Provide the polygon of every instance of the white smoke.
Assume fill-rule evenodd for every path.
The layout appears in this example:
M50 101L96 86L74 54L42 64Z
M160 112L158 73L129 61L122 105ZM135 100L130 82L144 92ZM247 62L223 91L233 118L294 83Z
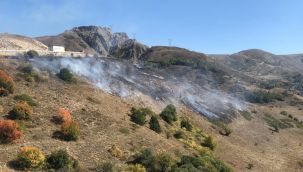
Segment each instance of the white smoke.
M156 101L162 101L166 103L172 103L177 105L181 103L186 105L203 115L204 115L210 118L230 118L229 113L232 110L243 110L245 107L245 103L221 91L210 89L209 86L204 86L191 80L191 78L182 78L172 73L166 74L150 69L146 69L143 67L138 67L126 61L115 60L111 59L89 58L50 58L44 57L46 58L35 58L30 60L33 65L41 70L47 70L54 73L58 72L63 68L67 68L77 75L86 79L97 87L109 93L125 98L136 95L148 95ZM166 76L161 76L162 74Z

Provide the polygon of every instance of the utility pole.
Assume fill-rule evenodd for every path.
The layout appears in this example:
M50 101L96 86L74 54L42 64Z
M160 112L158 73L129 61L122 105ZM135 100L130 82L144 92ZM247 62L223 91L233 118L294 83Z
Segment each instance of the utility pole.
M136 42L136 33L133 33L133 38Z
M168 40L168 44L171 48L172 44L173 39L169 38Z

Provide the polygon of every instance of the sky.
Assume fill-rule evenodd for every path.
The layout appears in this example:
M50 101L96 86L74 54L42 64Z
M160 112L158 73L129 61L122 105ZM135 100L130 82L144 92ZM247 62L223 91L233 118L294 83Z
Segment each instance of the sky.
M255 48L265 50L277 54L286 54L303 53L303 0L0 0L0 32L5 32L19 34L34 37L46 35L55 35L77 26L90 25L105 26L112 27L113 31L118 32L126 32L131 38L135 37L139 41L149 46L162 45L171 45L209 54L228 54L237 52L242 50Z

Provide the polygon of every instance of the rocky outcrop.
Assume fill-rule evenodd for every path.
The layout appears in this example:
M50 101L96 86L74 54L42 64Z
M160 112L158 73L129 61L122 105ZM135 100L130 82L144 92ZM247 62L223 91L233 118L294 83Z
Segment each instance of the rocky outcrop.
M108 56L111 48L122 44L129 39L126 33L114 33L111 29L106 27L90 26L79 26L81 27L76 27L61 34L57 36L46 36L35 38L48 46L56 45L63 46L69 51L83 51L101 56Z
M140 60L142 56L148 49L149 48L145 45L140 43L135 40L131 39L128 40L124 42L125 43L113 47L110 51L111 56L113 56L117 58L126 59Z

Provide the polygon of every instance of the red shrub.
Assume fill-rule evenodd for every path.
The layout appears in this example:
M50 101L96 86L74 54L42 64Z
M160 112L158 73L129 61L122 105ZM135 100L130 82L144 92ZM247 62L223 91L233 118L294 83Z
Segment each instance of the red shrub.
M14 82L12 78L5 72L1 70L0 71L0 88L2 88L6 90L10 93L13 93L14 89Z
M8 143L12 142L21 137L21 133L19 124L12 120L0 120L0 142L3 143Z
M59 108L57 116L55 116L55 121L59 123L64 123L71 122L72 120L71 114L70 114L69 110L68 110L64 108Z

